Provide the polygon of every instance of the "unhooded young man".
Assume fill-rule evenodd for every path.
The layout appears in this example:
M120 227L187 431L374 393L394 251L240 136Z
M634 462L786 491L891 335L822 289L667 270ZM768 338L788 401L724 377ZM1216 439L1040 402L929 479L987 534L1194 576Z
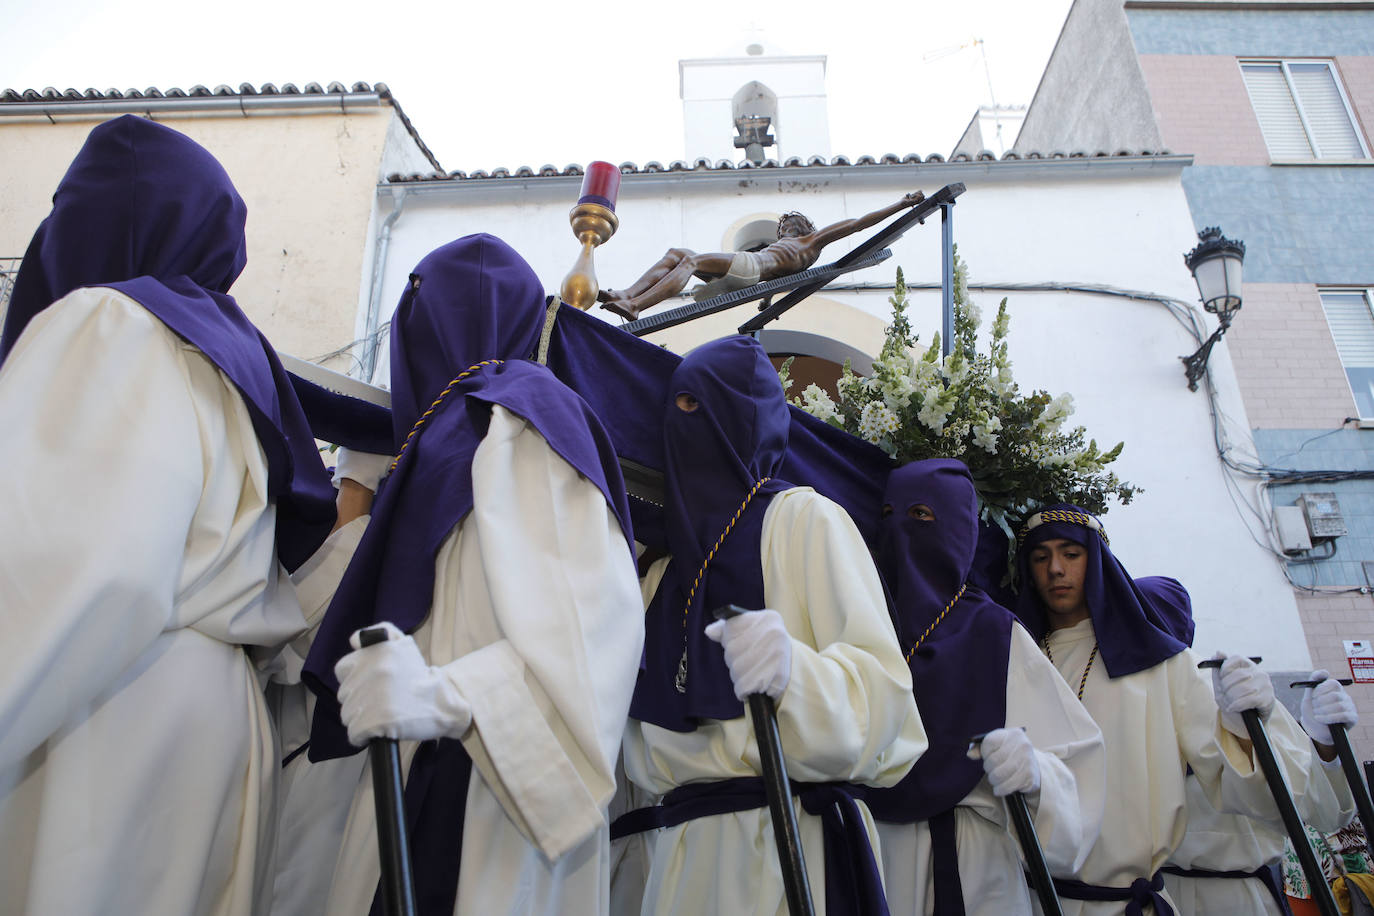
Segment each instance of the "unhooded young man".
M1254 757L1240 713L1251 708L1272 721L1273 686L1251 661L1239 655L1227 656L1211 678L1196 667L1200 659L1174 633L1171 617L1179 614L1187 593L1171 579L1133 580L1111 551L1101 522L1077 506L1059 504L1031 516L1020 533L1017 561L1022 587L1017 613L1101 728L1107 755L1106 807L1100 837L1074 881L1057 882L1066 914L1131 914L1174 912L1159 870L1182 841L1187 818L1184 766L1190 767L1203 791L1218 809L1273 819L1278 812ZM1303 799L1310 790L1306 740L1276 729L1271 739L1296 798Z

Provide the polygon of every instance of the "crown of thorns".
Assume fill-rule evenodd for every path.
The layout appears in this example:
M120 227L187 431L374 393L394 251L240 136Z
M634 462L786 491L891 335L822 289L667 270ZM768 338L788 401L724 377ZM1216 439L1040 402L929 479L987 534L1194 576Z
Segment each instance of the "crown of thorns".
M1018 545L1022 544L1030 532L1046 522L1060 522L1079 525L1095 532L1099 535L1105 544L1109 546L1110 542L1101 523L1094 516L1068 510L1055 510L1042 510L1028 518L1017 534Z
M801 220L806 226L806 235L815 231L815 225L803 214L796 211L789 211L779 217L777 225L777 234L781 236L782 221L792 218Z

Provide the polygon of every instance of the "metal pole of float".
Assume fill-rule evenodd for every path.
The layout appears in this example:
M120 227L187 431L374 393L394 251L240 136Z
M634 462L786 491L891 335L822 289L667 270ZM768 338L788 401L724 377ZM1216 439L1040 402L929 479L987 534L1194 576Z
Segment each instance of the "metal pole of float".
M952 343L954 332L954 278L955 270L953 240L952 213L954 202L940 204L942 231L942 324L941 341L942 357L948 357L952 350Z

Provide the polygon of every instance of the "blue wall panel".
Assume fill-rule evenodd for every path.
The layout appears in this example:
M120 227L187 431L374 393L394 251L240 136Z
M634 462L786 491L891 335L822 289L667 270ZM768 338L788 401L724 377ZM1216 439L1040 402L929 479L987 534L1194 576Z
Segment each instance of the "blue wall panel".
M1300 585L1357 587L1367 585L1361 562L1374 562L1374 479L1331 483L1312 482L1271 487L1272 503L1276 506L1293 505L1302 493L1334 492L1339 502L1349 534L1336 539L1336 555L1331 559L1305 563L1290 563L1290 575ZM1336 431L1255 429L1253 433L1261 460L1270 466L1302 470L1374 470L1374 431L1350 429ZM1312 553L1323 554L1327 548L1319 547Z
M1256 57L1305 57L1354 56L1374 54L1374 10L1323 11L1239 10L1234 11L1129 9L1127 13L1137 51L1142 54L1202 54Z
M1219 225L1227 236L1246 242L1245 280L1259 282L1374 285L1374 166L1193 166L1184 170L1182 181L1196 226Z

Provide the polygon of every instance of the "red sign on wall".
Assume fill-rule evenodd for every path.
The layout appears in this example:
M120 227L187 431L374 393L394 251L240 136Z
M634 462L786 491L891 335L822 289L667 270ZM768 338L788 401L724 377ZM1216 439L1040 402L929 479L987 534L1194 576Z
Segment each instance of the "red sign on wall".
M1344 646L1351 673L1352 679L1357 683L1374 683L1374 645L1368 640L1344 640Z

